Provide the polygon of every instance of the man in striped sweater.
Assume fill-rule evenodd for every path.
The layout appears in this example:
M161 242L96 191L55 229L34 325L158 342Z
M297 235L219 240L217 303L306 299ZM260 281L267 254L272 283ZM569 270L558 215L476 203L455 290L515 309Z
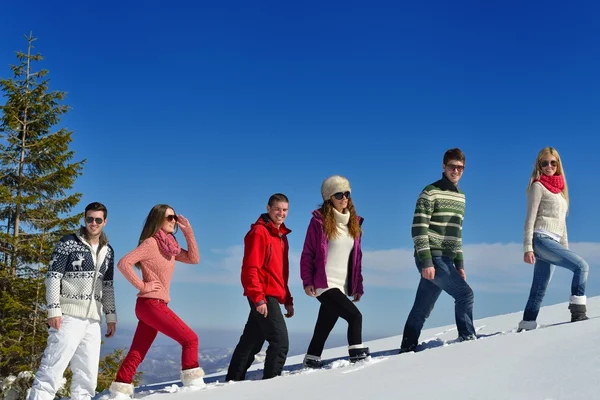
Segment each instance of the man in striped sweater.
M400 353L414 351L417 346L419 337L425 321L429 316L439 296L443 290L455 299L455 316L459 340L472 340L476 338L472 314L474 296L471 288L466 281L466 276L463 263L462 242L462 225L465 207L465 194L457 187L464 171L465 163L464 153L458 148L447 150L443 159L443 173L441 179L425 187L418 197L412 225L412 235L415 251L415 260L421 276L416 295L415 301L405 324Z

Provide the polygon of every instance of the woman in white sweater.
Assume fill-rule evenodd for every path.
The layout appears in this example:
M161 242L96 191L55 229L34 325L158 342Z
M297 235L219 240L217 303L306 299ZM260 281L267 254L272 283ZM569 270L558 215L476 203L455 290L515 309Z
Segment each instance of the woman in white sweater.
M563 267L573 272L569 302L569 308L572 322L589 319L586 315L586 297L585 292L589 267L585 260L568 248L566 217L569 206L569 196L563 168L558 152L553 147L545 147L538 154L527 190L527 213L524 229L524 261L529 264L535 264L531 289L522 320L519 324L519 330L529 330L537 328L536 320L548 285L556 265Z
M326 340L340 317L348 322L348 329L347 333L349 358L351 362L360 361L370 356L369 348L362 344L362 315L355 303L359 301L363 295L362 258L361 243L363 218L357 215L351 196L350 182L343 176L335 175L325 179L321 186L322 206L313 212L306 236L300 262L301 276L306 294L317 299L321 303L313 335L304 360L304 367L319 368L323 366L321 356Z

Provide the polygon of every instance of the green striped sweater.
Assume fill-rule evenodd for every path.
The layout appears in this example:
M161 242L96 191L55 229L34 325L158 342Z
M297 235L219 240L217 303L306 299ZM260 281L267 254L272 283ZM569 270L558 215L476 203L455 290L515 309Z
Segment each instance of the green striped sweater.
M465 194L444 176L439 180L425 187L419 196L417 200L412 227L412 236L416 255L422 268L433 267L432 257L445 255L453 259L456 268L463 269L462 236L462 225L465 207Z

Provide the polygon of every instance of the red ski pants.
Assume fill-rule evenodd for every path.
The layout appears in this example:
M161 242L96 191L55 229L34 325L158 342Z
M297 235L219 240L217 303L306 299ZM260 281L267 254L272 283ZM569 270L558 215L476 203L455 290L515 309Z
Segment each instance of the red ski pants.
M143 360L156 337L158 331L178 342L182 347L181 365L183 370L199 367L198 356L198 335L178 317L167 305L164 301L156 299L138 297L136 304L135 312L139 321L128 353L118 371L116 377L116 382L131 383L139 365Z

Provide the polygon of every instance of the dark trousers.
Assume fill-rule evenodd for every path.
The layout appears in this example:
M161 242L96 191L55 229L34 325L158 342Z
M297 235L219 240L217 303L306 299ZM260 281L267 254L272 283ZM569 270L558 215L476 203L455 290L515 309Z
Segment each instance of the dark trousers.
M343 293L339 289L335 288L326 291L316 298L321 304L312 339L307 350L307 354L320 357L323 351L327 338L334 327L339 317L343 318L348 324L347 338L349 346L362 344L362 314L351 300Z
M476 334L472 316L474 297L472 289L459 274L450 257L432 257L435 270L435 279L427 280L421 277L413 306L405 323L401 348L410 348L417 345L419 337L425 321L429 316L440 294L443 290L455 299L455 319L459 337L465 339L472 337ZM417 260L417 268L420 270Z
M250 311L244 330L236 347L229 365L226 381L243 381L247 371L254 361L255 356L262 348L265 340L269 343L264 364L263 379L268 379L281 375L287 356L289 345L287 327L278 301L272 297L266 297L268 313L266 317L257 312L254 304L249 301Z

